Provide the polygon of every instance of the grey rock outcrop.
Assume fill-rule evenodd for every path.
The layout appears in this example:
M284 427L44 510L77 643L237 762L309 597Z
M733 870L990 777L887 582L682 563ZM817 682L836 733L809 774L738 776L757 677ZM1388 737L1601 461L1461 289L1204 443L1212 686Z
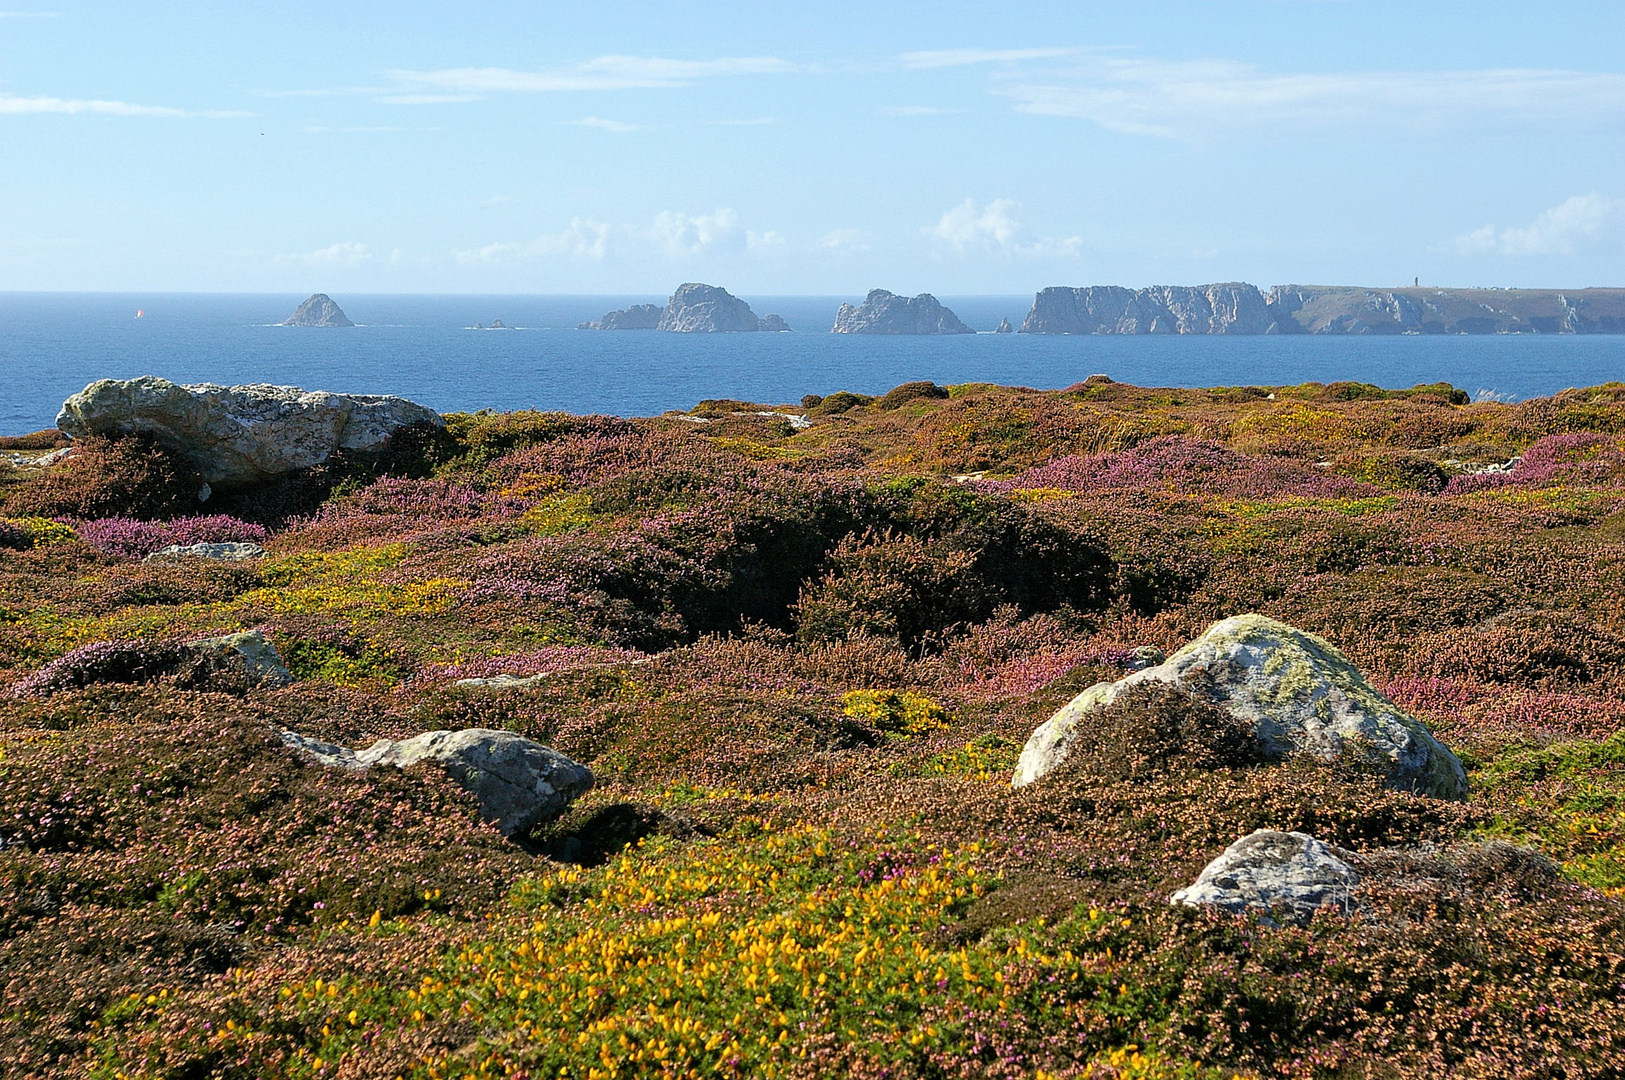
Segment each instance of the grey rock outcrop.
M1316 911L1327 906L1348 914L1356 908L1353 892L1361 876L1328 845L1305 833L1260 829L1236 841L1203 869L1195 883L1170 895L1169 903L1194 907L1211 906L1237 915L1254 909L1277 913L1298 924L1307 923Z
M66 400L57 419L57 427L76 439L95 434L150 434L177 448L194 463L209 484L224 487L261 482L323 463L337 450L368 452L383 450L397 431L414 426L445 426L434 411L400 397L343 394L263 384L226 387L210 384L183 385L148 376L131 380L100 380Z
M259 545L247 542L222 542L218 543L201 543L189 545L171 545L148 554L142 562L158 562L191 558L197 558L221 561L243 561L263 557L266 551Z
M997 334L1010 334L1015 332L1007 317L1002 317L1000 322L993 333Z
M1053 334L1262 334L1271 332L1275 319L1258 289L1247 283L1226 283L1192 287L1156 286L1136 291L1111 285L1082 288L1051 287L1040 291L1019 332Z
M1220 621L1162 663L1086 689L1035 730L1021 753L1013 783L1017 787L1036 781L1064 761L1075 738L1093 711L1111 703L1127 688L1152 680L1171 684L1223 708L1250 727L1262 753L1271 759L1304 752L1328 761L1349 754L1383 768L1392 787L1458 800L1467 794L1466 774L1460 760L1418 721L1387 699L1328 641L1266 617L1250 613Z
M282 687L294 682L295 678L283 662L273 643L257 629L244 632L195 640L185 646L199 656L208 658L217 668L240 674L249 687Z
M696 283L685 283L679 287L669 300L657 323L656 330L676 332L756 332L759 328L759 320L746 303L719 287Z
M579 324L577 329L606 330L653 330L658 327L663 310L660 306L652 304L641 304L625 309L608 312L599 321Z
M300 327L351 327L355 325L327 295L319 293L313 295L299 305L295 312L280 325Z
M952 311L944 307L930 294L921 294L913 298L902 297L881 288L870 291L862 305L841 304L832 329L833 333L888 335L930 335L975 333L959 320Z
M758 332L793 332L791 328L780 315L769 313L758 318Z
M401 741L381 740L360 752L286 731L281 734L284 743L328 766L360 771L381 765L405 768L422 763L435 765L476 798L482 819L497 826L507 836L521 835L535 825L560 814L593 786L593 774L587 767L543 745L510 732L488 729L468 729L460 731L432 731Z

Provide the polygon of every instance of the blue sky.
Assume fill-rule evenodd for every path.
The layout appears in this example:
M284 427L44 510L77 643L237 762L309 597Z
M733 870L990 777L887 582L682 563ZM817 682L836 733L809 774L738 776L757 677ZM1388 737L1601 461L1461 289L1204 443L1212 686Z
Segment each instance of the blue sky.
M0 290L665 293L685 279L720 283L739 293L1026 293L1048 284L1208 282L1577 286L1625 283L1625 4L1235 0L1223 3L492 3L106 4L0 0Z

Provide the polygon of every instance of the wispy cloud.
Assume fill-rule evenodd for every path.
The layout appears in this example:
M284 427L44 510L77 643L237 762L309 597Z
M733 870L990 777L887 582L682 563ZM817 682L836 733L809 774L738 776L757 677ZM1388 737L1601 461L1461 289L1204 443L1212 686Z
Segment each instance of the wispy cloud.
M963 112L963 110L929 106L911 105L913 106L882 107L880 111L882 115L899 117L945 115Z
M730 57L707 60L683 60L666 58L608 55L564 67L535 71L522 71L505 68L452 68L426 71L392 70L385 73L388 78L405 86L432 87L441 90L473 94L508 93L565 92L682 87L710 77L784 73L795 70L795 66L776 57Z
M292 260L315 266L344 266L355 267L372 260L373 254L367 244L355 242L341 242L297 257Z
M1590 121L1625 115L1625 74L1529 69L1494 69L1436 72L1268 73L1253 65L1226 60L1176 61L1092 55L1040 77L1009 77L997 91L1015 100L1018 112L1085 119L1113 131L1157 136L1198 138L1219 131L1266 127L1335 130L1338 125L1371 124L1410 129L1480 123Z
M124 116L163 117L180 117L188 114L183 110L169 107L145 105L115 100L87 99L65 99L53 97L25 97L0 95L0 114L14 115L25 114L94 114Z
M1457 251L1467 255L1496 254L1519 256L1548 255L1570 255L1598 250L1625 251L1625 200L1606 198L1594 192L1572 197L1540 214L1527 226L1497 229L1492 223L1460 236L1456 240Z
M642 130L638 125L592 116L588 116L571 122L576 125L595 128L614 133L630 133Z
M763 126L776 124L780 121L775 117L757 117L755 118L734 118L711 121L712 125L725 126Z
M375 100L383 104L405 105L412 106L463 103L481 100L478 94L386 94L378 96Z
M737 213L729 208L720 208L711 214L691 215L686 213L669 211L657 215L649 233L668 256L674 257L700 254L715 249L737 248L741 242Z
M1075 256L1081 248L1081 238L1023 240L1024 226L1014 217L1020 205L1010 199L995 199L982 206L973 199L967 198L964 202L944 212L936 225L921 230L958 254L998 254L1037 258Z
M545 234L529 242L496 242L477 249L454 250L453 257L460 264L497 263L520 259L558 257L603 261L609 252L612 225L579 217L572 219L569 227L557 233Z
M603 261L607 259L663 257L680 262L711 255L765 254L788 248L790 242L778 231L743 229L738 213L729 207L706 213L665 211L643 224L630 223L614 224L577 217L567 229L528 241L501 241L474 248L453 250L453 258L462 265L489 264L543 258Z
M843 255L871 250L870 235L858 229L843 228L829 231L819 240L819 246L827 251L839 255Z
M914 69L926 69L961 66L1008 63L1040 59L1051 59L1076 54L1079 50L1073 48L1046 47L1042 48L1007 49L962 49L912 52L903 54L900 58L904 67Z

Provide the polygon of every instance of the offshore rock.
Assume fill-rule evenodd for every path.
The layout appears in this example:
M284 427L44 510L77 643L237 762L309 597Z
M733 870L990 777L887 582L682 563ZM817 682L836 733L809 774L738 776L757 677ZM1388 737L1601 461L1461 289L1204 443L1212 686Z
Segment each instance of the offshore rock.
M1170 895L1169 904L1191 906L1210 906L1234 914L1260 909L1285 915L1290 921L1305 925L1319 908L1332 907L1348 915L1355 909L1353 891L1361 876L1328 845L1304 833L1260 829L1236 841L1203 869L1195 883Z
M756 332L759 328L759 320L746 303L719 287L696 283L682 284L669 300L656 325L657 330L677 332Z
M298 306L295 312L280 325L285 326L310 327L351 327L355 325L326 294L314 294Z
M1390 786L1447 799L1464 799L1468 787L1460 760L1415 719L1378 692L1340 651L1323 639L1261 615L1247 614L1219 621L1163 663L1087 688L1036 730L1022 751L1013 782L1017 788L1038 779L1065 761L1076 734L1093 711L1114 701L1126 688L1152 680L1171 684L1226 710L1249 726L1262 753L1270 759L1305 752L1327 761L1349 754L1383 768Z
M831 331L837 333L887 335L919 335L966 334L975 333L928 293L907 299L882 289L870 290L863 305L841 304Z
M996 334L1010 334L1015 332L1009 321L1008 317L1002 317L1000 322L994 332Z
M652 330L657 328L662 314L662 308L654 304L633 305L627 309L608 312L599 321L579 324L577 329L607 330Z
M282 733L284 743L325 765L359 771L378 766L410 767L420 763L434 764L477 799L482 819L510 837L525 833L536 824L559 815L593 786L594 777L589 768L543 745L509 732L489 729L468 729L460 731L432 731L402 741L380 740L362 752L304 737L288 730Z
M210 384L181 385L148 375L134 380L100 380L65 401L56 425L75 439L94 434L149 434L174 447L192 461L208 484L225 487L262 482L323 463L337 450L369 452L385 449L396 431L415 426L445 426L434 411L400 397L342 394L263 384L226 387Z
M791 328L780 315L769 313L758 318L758 332L793 332Z
M1157 286L1136 291L1116 286L1098 286L1083 288L1050 287L1039 292L1019 332L1053 334L1263 334L1272 332L1275 320L1258 288L1246 283L1224 283L1193 287Z

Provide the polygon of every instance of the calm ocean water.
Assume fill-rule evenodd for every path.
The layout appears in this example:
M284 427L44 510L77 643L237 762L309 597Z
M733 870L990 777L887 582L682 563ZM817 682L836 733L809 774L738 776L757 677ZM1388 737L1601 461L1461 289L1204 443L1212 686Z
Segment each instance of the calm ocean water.
M797 334L695 335L575 331L574 325L633 303L664 303L659 296L335 296L358 327L339 331L275 327L304 298L298 295L36 294L0 294L0 435L49 427L63 399L96 379L154 374L180 382L268 382L352 392L401 394L440 410L537 408L634 416L687 407L706 397L792 404L808 393L880 392L912 378L1062 388L1097 372L1140 385L1203 386L1358 380L1396 388L1443 380L1474 393L1484 389L1518 399L1625 378L1625 336L1381 337L1052 337L1048 336L862 337L827 333L839 303L860 297L745 297L758 314L779 313ZM1031 296L944 297L940 299L978 331L992 331L1002 316L1019 326ZM467 327L498 319L518 330L478 332Z

